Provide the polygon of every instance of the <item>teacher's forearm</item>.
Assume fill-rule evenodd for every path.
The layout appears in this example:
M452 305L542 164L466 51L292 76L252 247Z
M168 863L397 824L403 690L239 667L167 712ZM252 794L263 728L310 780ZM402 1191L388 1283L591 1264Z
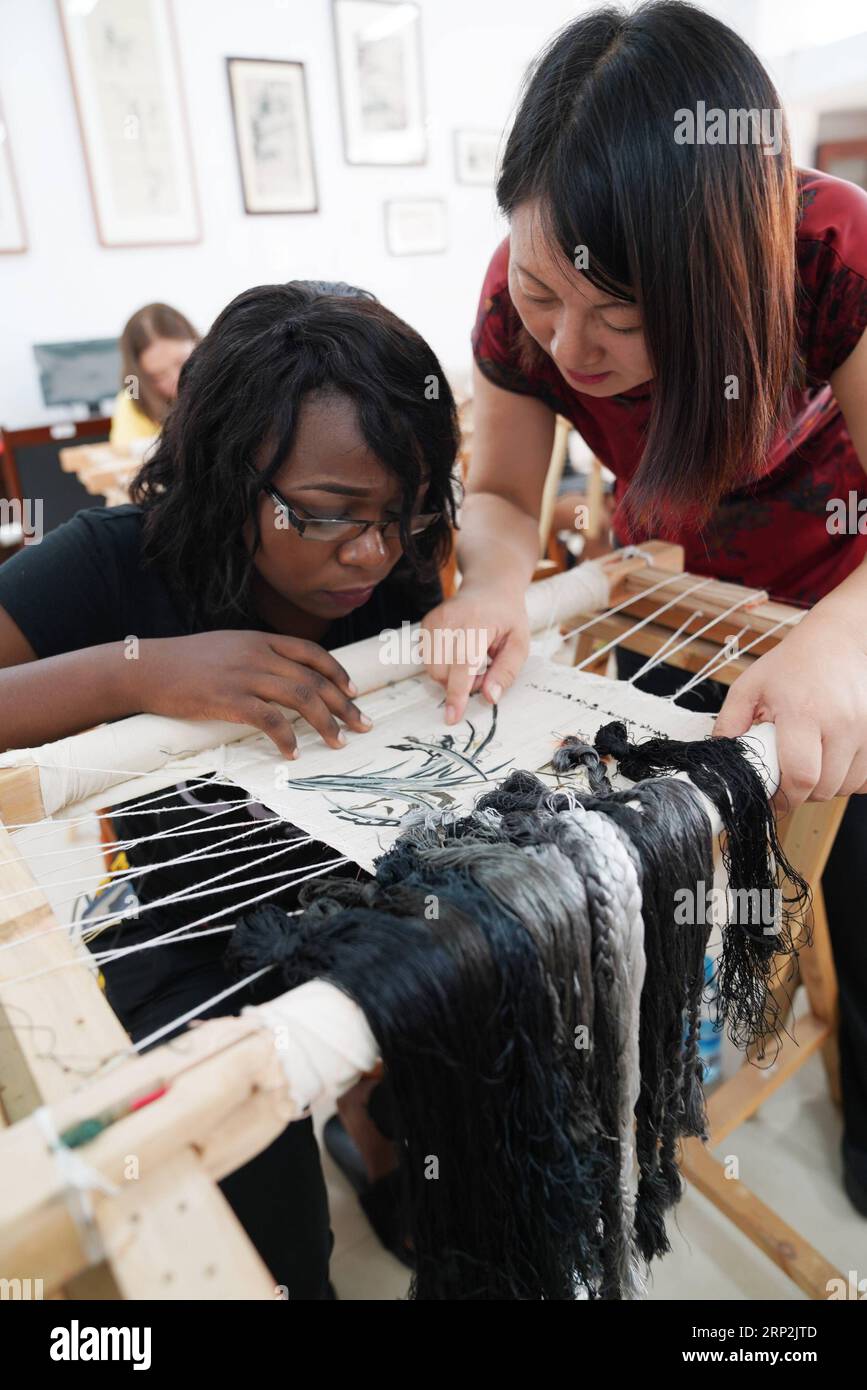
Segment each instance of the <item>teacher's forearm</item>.
M468 496L463 504L457 552L458 566L462 576L462 587L471 589L490 588L523 593L531 582L540 553L538 521L510 500L491 492L477 492Z

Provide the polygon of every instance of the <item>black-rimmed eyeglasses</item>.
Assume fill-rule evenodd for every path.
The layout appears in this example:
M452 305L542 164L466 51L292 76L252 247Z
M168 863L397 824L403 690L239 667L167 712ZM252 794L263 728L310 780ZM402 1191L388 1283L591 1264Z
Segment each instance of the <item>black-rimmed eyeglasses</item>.
M300 537L307 540L330 541L346 541L357 538L372 527L378 527L383 540L400 539L400 522L397 518L384 521L366 520L348 520L344 518L315 518L301 517L283 495L272 485L267 485L263 490L279 507ZM407 530L414 536L424 533L442 518L442 513L418 513L410 517Z

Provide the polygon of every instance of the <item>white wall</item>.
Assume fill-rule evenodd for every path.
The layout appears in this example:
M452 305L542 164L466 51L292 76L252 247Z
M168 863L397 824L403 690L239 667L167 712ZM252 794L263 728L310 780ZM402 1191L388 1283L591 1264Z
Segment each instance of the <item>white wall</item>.
M424 74L429 118L429 163L411 168L350 168L343 159L330 0L172 0L203 225L203 241L192 247L105 249L98 243L55 0L0 0L0 92L31 246L26 254L0 256L0 423L14 427L46 420L30 347L32 342L116 336L131 311L155 298L178 305L203 330L232 295L253 284L302 277L343 279L368 287L427 336L448 371L469 368L469 335L485 263L502 232L491 190L455 184L452 147L454 128L501 129L511 115L524 67L553 31L589 5L572 0L421 0ZM250 217L243 212L225 67L226 55L293 59L305 61L320 206L316 215ZM445 255L393 259L385 251L382 201L394 196L444 196L449 204L450 244ZM805 74L829 103L842 53L848 53L846 104L852 106L852 54L864 52L864 39L817 49L806 59L771 62L785 101L788 75L802 133L797 154L810 159L811 101ZM816 8L811 0L710 0L706 7L770 51L783 53L787 15ZM850 0L824 0L826 15ZM867 99L867 62L860 70Z
M403 168L350 168L343 159L330 0L174 0L179 56L202 212L203 241L192 247L102 249L98 242L55 0L0 0L0 89L29 237L27 254L0 256L0 423L13 427L46 420L30 345L40 341L116 336L131 311L154 299L176 304L203 330L233 295L254 284L306 277L342 279L367 287L427 336L447 369L468 368L470 331L485 263L502 233L491 189L456 184L452 146L454 128L500 129L509 116L520 78L529 59L551 33L582 7L567 0L533 0L532 5L501 0L422 0L423 61L430 129L428 165ZM309 215L249 216L243 210L225 67L226 55L296 59L305 62L321 212ZM386 253L382 204L387 197L445 195L449 211L449 250L442 255L394 259Z

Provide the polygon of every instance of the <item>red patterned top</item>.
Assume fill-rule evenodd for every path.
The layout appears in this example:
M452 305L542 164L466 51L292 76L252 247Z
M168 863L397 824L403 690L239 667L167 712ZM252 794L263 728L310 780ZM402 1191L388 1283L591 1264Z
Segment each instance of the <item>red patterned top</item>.
M684 545L687 570L764 589L777 598L809 605L834 588L860 563L867 551L867 535L829 535L827 503L831 498L867 497L867 478L828 382L832 373L847 359L867 328L867 193L850 183L813 170L800 170L801 211L797 227L798 313L799 342L806 368L806 389L793 394L792 428L777 437L761 479L724 497L703 530L685 529L668 537ZM616 475L616 498L621 499L641 457L654 383L649 382L612 397L592 397L571 387L548 356L530 373L521 368L519 350L520 320L510 297L507 282L509 247L507 239L495 251L484 280L473 337L474 355L481 371L498 387L537 397L572 422L593 452Z

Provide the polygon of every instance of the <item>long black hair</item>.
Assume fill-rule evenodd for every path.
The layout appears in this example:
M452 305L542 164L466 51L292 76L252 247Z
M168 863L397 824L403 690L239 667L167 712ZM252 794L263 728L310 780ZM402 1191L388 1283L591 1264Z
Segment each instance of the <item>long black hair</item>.
M316 390L336 391L354 402L363 439L382 464L400 481L404 554L397 568L428 582L449 554L455 511L452 475L459 439L454 399L439 361L421 336L368 293L340 283L294 281L252 288L236 297L223 311L182 368L177 401L170 412L156 450L136 478L130 495L145 509L144 552L195 614L211 625L229 625L251 617L249 587L254 558L242 534L247 520L254 522L254 549L261 544L257 500L291 452L304 398ZM424 510L442 514L442 520L417 539L407 529L422 477L430 475ZM258 472L254 463L265 448L268 462Z
M532 68L506 147L497 187L499 206L509 216L524 202L538 201L546 236L571 271L578 246L589 250L587 276L596 287L640 308L647 350L657 378L643 456L623 502L627 518L648 530L705 518L721 496L760 475L776 431L787 418L787 389L798 382L795 244L797 187L779 96L758 58L741 38L718 19L680 0L656 0L631 12L610 5L593 10L559 31ZM773 112L780 131L779 151L773 152L741 127L732 143L678 142L677 123L700 107L748 121L752 113ZM526 356L541 350L524 334Z

